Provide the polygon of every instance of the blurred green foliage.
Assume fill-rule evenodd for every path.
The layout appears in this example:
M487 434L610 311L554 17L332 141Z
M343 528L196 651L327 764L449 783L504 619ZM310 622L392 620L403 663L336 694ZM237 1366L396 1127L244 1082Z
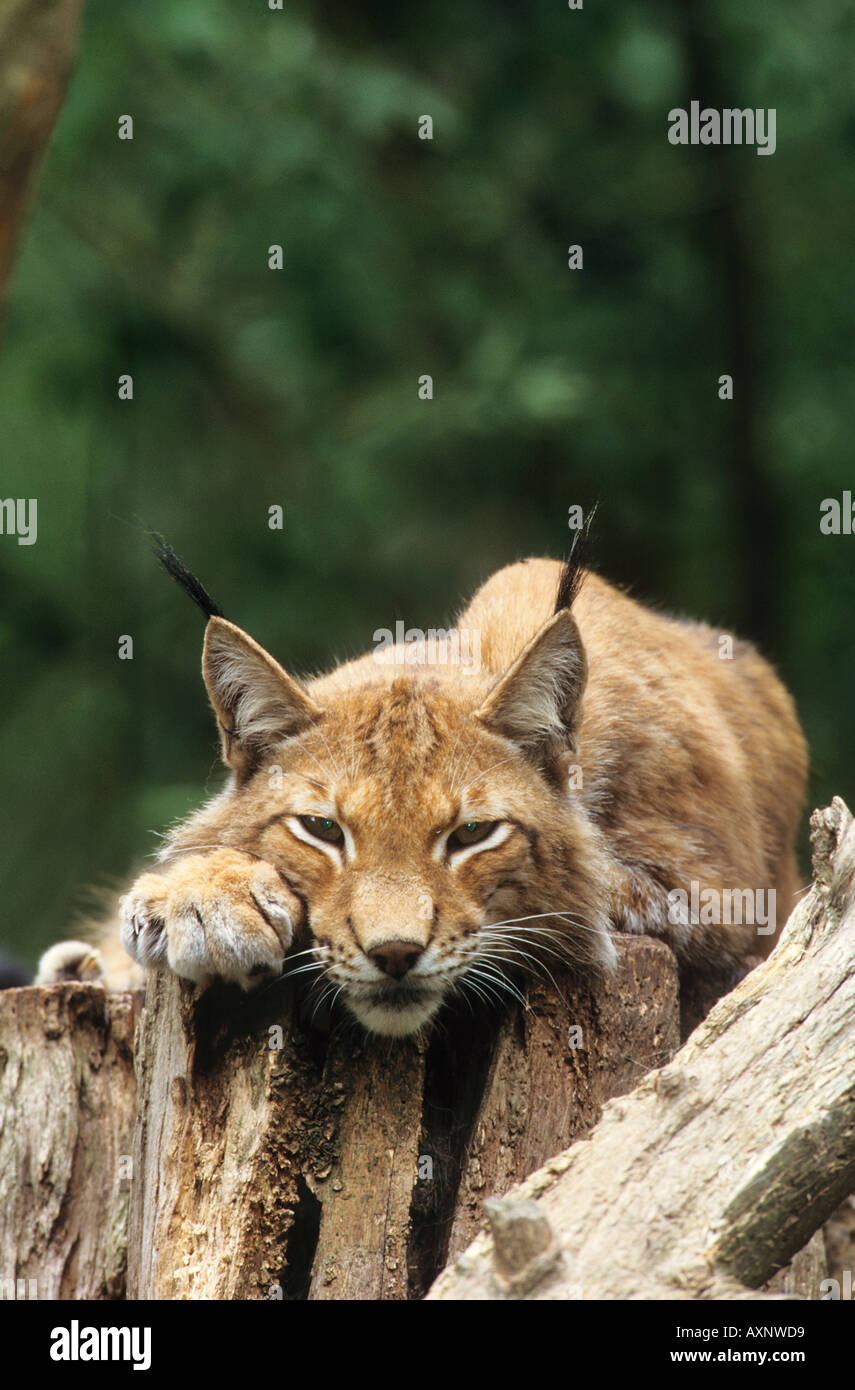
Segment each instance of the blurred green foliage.
M851 76L854 8L843 0L613 2L572 12L559 0L438 0L426 7L375 0L290 0L282 13L260 0L89 0L78 67L47 158L11 291L0 365L3 495L39 498L38 544L26 548L0 537L4 711L3 937L30 961L87 906L87 888L120 879L157 846L154 835L218 784L215 734L198 674L202 618L151 561L140 523L163 531L231 615L295 670L308 671L365 648L377 626L438 624L493 569L526 553L562 553L569 505L598 500L597 567L643 597L756 639L794 689L814 751L813 804L853 787L853 537L820 535L819 502L852 486L855 139ZM666 112L690 102L777 108L777 153L669 146ZM734 402L718 400L718 376L736 375ZM119 374L134 375L134 402L117 399ZM268 506L285 506L284 531L268 530ZM569 244L584 246L584 271L567 269ZM268 246L284 246L284 271L267 269ZM118 660L119 635L134 636L135 660ZM116 138L121 114L134 116L133 142ZM433 142L416 138L420 115L434 117ZM422 373L435 381L433 401L417 399Z

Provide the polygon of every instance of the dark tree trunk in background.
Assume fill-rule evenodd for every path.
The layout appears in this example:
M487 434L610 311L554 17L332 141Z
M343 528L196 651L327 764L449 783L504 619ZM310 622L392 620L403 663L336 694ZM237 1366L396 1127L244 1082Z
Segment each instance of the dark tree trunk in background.
M80 18L86 0L0 0L0 311L4 302L8 281L39 163L51 134L64 97L75 54Z
M726 372L734 378L734 400L720 404L727 413L726 446L721 460L722 478L728 494L728 553L740 558L742 582L731 591L735 627L740 634L754 640L766 654L775 657L779 650L786 579L783 530L784 515L771 473L763 465L759 425L762 403L765 348L762 299L758 291L751 206L742 158L757 159L752 149L709 146L695 152L709 173L698 236L720 295L719 323L708 326L711 338L717 331L724 355L719 371L709 384L710 393L716 390L717 376ZM683 31L689 79L686 100L695 99L713 108L754 105L749 94L733 92L725 67L726 56L716 30L716 11L699 0L679 0L675 15L677 29Z

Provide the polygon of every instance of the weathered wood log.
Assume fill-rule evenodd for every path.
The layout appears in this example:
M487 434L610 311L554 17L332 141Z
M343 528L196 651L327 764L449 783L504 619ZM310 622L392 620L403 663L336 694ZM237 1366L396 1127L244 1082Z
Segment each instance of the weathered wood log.
M418 1298L444 1263L448 1248L472 1231L474 1194L501 1190L593 1124L604 1102L673 1052L678 1040L677 985L674 961L664 945L644 939L623 940L617 978L602 985L556 977L558 989L533 987L525 1014L515 1009L500 1022L495 1013L447 1019L428 1042L373 1040L345 1028L325 1037L302 1026L286 985L249 999L214 990L197 1002L191 988L164 974L152 979L138 1049L139 1107L130 1236L129 1294L134 1298Z
M855 1182L853 1151L853 830L841 802L814 821L818 885L796 911L774 956L718 1006L670 1066L678 1040L677 971L667 947L646 938L621 938L618 975L598 984L558 975L551 984L530 984L526 1009L452 1017L428 1039L401 1045L338 1027L330 1034L307 1027L288 982L249 997L218 989L201 996L169 975L153 976L136 1038L139 1097L130 1061L135 1000L79 984L5 992L0 1005L0 1280L37 1280L37 1296L196 1298L420 1298L446 1261L462 1251L484 1220L483 1197L505 1193L532 1169L591 1130L605 1104L644 1078L633 1095L609 1104L592 1140L559 1156L518 1191L542 1198L535 1211L492 1206L495 1236L482 1236L430 1295L559 1297L736 1294L759 1285L790 1258ZM813 1296L824 1267L821 1240L814 1240L772 1287ZM514 1271L515 1247L554 1270L540 1289L530 1270ZM620 1247L620 1270L608 1264Z
M24 215L29 204L35 175L62 102L73 63L84 0L0 0L0 306L2 302Z
M0 1002L0 1297L100 1299L123 1297L125 1286L127 1221L135 1108L133 1057L134 1025L142 994L108 996L100 985L69 984L4 991Z
M593 1124L604 1102L674 1051L678 1036L676 971L668 949L644 938L621 941L621 967L613 980L595 985L556 975L554 986L531 985L527 1010L449 1019L430 1042L391 1043L340 1030L329 1037L304 1025L287 984L252 999L216 989L197 1000L192 988L167 975L153 976L135 1043L140 1101L132 1060L133 1027L142 996L107 996L101 986L72 983L0 994L0 1272L6 1296L99 1298L130 1297L408 1298L421 1295L448 1256L479 1227L481 1193L499 1192Z
M795 909L772 956L718 1003L670 1064L650 1074L632 1094L609 1103L587 1142L575 1144L490 1207L491 1226L435 1281L430 1299L708 1297L744 1297L764 1283L800 1249L855 1185L855 825L843 802L812 815L815 885Z

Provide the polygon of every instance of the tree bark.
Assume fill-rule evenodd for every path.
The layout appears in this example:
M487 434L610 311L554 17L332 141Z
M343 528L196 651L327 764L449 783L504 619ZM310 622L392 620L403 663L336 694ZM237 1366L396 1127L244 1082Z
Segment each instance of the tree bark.
M130 1297L402 1299L421 1296L445 1261L449 1246L458 1247L477 1227L479 1194L503 1189L592 1125L606 1099L628 1088L640 1073L669 1056L679 1041L675 962L664 945L642 938L621 941L621 966L615 979L600 986L559 976L554 987L533 987L526 1012L453 1017L426 1042L389 1042L341 1029L325 1037L303 1027L291 998L279 987L254 1000L215 990L197 1002L191 988L164 974L151 984L138 1047L139 1106L130 1233ZM569 1048L570 1026L580 1029L581 1047Z
M488 1205L491 1226L435 1281L430 1299L704 1298L748 1296L792 1258L855 1186L855 824L843 802L812 815L815 885L795 909L772 956L718 1003L671 1063L647 1077L631 1095L611 1102L588 1140L557 1156L506 1197Z
M0 999L0 1297L100 1299L123 1297L125 1288L127 1221L135 1108L133 1060L134 1027L143 994L107 996L100 985L70 984L6 991Z
M64 97L73 62L84 0L0 0L0 305L1 309L23 219L28 207L35 175Z

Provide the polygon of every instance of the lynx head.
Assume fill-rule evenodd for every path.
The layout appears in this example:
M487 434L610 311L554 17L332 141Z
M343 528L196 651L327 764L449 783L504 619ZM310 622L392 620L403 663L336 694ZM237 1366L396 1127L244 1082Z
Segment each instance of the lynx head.
M567 789L567 769L573 760L587 664L576 624L566 609L550 618L504 674L454 680L454 672L428 666L379 667L368 659L304 686L243 631L216 615L208 622L203 669L233 778L216 807L217 842L238 844L277 866L306 907L309 936L302 965L370 1031L403 1036L425 1024L454 991L493 998L512 991L515 970L562 959L584 966L610 966L615 958L603 902L603 860L590 824Z

